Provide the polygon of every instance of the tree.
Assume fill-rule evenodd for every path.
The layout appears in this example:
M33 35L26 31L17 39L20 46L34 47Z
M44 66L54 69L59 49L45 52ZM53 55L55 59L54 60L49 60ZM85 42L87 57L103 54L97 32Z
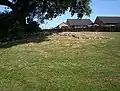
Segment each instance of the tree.
M14 39L16 36L16 38L20 38L22 36L24 36L19 34L22 32L24 32L24 26L23 26L17 21L13 18L12 13L13 12L1 12L0 15L0 41L5 41Z
M91 11L90 4L90 0L0 0L0 5L4 5L7 6L12 9L13 14L14 18L22 24L26 24L26 17L28 23L33 21L34 18L37 18L41 23L44 22L45 19L50 19L55 18L60 15L65 13L65 11L69 9L69 12L70 10L72 17L76 12L78 16L78 18L82 18L84 14L85 15L90 15Z
M4 13L0 13L0 39L4 38L8 36L8 32L10 28L11 25L12 27L13 22L11 18L11 13L3 12ZM9 23L9 21L10 21L10 22Z

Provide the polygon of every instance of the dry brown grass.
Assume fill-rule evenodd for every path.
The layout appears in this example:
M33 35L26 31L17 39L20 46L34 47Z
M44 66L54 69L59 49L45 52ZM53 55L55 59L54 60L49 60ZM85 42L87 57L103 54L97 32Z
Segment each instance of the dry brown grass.
M61 36L71 37L79 39L112 39L109 37L102 34L104 33L98 32L64 32L57 34Z

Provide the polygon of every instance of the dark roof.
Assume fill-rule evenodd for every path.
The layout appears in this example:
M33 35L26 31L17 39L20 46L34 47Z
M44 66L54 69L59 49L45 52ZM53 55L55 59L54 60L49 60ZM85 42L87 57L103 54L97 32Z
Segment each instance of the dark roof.
M67 19L67 23L72 26L77 25L91 25L92 23L93 22L89 19L80 19L82 20L78 19Z
M108 16L100 16L96 17L98 18L104 23L120 23L120 17Z

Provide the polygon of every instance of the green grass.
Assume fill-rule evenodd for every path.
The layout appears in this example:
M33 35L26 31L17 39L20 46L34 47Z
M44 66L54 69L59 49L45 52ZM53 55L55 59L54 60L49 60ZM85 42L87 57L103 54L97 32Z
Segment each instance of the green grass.
M93 39L95 40L88 39L84 40L80 39L71 38L56 36L51 36L47 37L51 40L38 43L21 44L21 45L14 46L10 48L1 48L0 51L0 91L120 91L120 33L104 33L101 35L108 36L112 39Z

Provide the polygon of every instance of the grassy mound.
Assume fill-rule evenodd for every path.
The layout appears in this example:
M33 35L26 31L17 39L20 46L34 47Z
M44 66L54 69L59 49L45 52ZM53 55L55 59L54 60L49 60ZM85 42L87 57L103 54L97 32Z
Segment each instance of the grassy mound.
M48 39L41 42L32 42L24 44L21 44L7 48L0 48L0 91L120 91L120 37L120 33L88 33L82 32L84 33L76 33L74 34L80 37L84 35L91 38L83 39L65 36L59 34L55 34L50 36L48 36ZM95 38L95 36L103 36L108 38Z

